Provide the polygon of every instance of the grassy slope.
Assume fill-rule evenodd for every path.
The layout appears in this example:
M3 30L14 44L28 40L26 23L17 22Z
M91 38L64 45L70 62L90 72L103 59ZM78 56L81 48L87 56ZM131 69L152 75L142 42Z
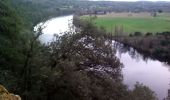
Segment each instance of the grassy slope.
M127 33L132 33L137 31L145 33L148 32L155 32L170 31L170 14L162 14L158 15L158 16L154 18L155 17L138 18L122 17L118 18L117 16L117 18L109 17L98 17L95 21L96 25L99 26L103 26L105 27L107 31L112 32L114 32L115 25L119 26L123 26L123 31Z

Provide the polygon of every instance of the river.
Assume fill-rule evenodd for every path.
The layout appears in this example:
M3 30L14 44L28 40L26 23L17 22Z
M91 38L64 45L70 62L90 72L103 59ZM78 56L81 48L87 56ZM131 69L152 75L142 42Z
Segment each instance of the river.
M55 18L53 18L45 22L39 23L34 29L36 32L37 28L37 27L42 26L43 28L43 35L40 36L40 41L43 43L51 42L53 39L54 34L63 35L60 33L62 33L69 30L69 29L72 25L72 21L73 15L69 15L67 16L63 16Z
M168 94L168 89L170 89L170 66L163 62L157 61L159 60L154 60L150 58L146 57L139 53L134 49L130 47L128 47L120 43L114 42L115 43L114 47L116 48L117 52L117 56L123 64L124 66L123 70L122 68L123 80L124 84L128 85L129 87L129 89L133 89L134 85L137 82L141 83L147 86L155 92L159 98L159 100L161 100L167 96ZM49 20L44 23L45 29L44 27L43 32L44 34L40 37L40 41L43 43L46 43L52 41L53 37L54 34L63 35L59 33L63 32L68 31L70 26L72 23L73 14L68 16L65 16L53 18ZM43 24L41 23L35 27L35 28L41 25Z

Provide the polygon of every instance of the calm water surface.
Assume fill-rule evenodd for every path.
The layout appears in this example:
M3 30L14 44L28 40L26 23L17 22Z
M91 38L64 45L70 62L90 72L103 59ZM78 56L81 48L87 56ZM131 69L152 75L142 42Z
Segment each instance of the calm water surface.
M134 49L130 47L124 46L124 45L119 43L115 43L116 46L115 47L117 50L117 56L124 65L124 67L122 71L124 79L124 83L128 85L130 89L133 89L135 83L138 82L142 83L147 86L155 92L159 98L161 100L167 96L168 94L168 89L170 89L170 66L165 63L161 62L157 60L153 60L150 58L148 58L139 53Z
M34 30L38 29L36 28L42 25L43 24L44 30L43 28L43 33L44 33L41 37L40 35L40 40L44 43L46 43L52 41L53 39L54 34L63 35L60 33L62 33L69 30L69 29L72 25L72 23L73 15L67 15L69 16L65 16L54 18L53 18L45 22L46 23L41 23L36 26Z
M135 83L138 82L142 83L147 86L154 91L155 91L160 100L167 96L168 92L168 89L170 89L170 66L165 63L161 62L157 60L153 60L149 58L145 57L132 48L125 46L122 44L115 42L113 43L115 44L114 47L116 48L117 52L117 56L124 65L124 69L123 67L122 72L124 78L123 83L129 86L129 89L133 89ZM44 23L44 26L47 26L43 29L43 33L44 33L40 38L40 40L44 43L46 43L52 41L54 33L55 34L63 35L59 33L70 30L69 29L69 27L72 22L73 15L68 15L70 16L66 16L54 18ZM35 29L42 24L42 22L35 27Z

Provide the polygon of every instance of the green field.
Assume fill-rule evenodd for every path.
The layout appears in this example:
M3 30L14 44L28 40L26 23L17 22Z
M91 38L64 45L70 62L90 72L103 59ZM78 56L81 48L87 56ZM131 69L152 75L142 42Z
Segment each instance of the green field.
M105 27L108 32L114 32L115 28L115 26L122 27L123 27L123 32L126 33L140 32L144 33L151 32L155 33L157 32L170 31L170 14L166 13L161 13L163 14L160 14L155 17L150 16L146 17L147 16L143 17L119 17L103 16L105 15L101 16L98 16L96 20L95 18L95 24L100 27L101 26Z

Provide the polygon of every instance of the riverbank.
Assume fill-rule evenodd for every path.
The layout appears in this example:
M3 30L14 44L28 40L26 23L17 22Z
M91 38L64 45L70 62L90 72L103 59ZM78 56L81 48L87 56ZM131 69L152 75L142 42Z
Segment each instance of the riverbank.
M125 45L131 46L132 47L147 57L149 57L153 59L157 59L164 62L170 63L170 50L169 52L170 46L170 40L169 42L170 36L170 32L154 33L156 34L150 33L146 33L146 35L144 35L140 32L135 32L134 35L130 34L129 36L125 35L126 36L113 36L112 34L108 34L105 36L109 36L107 37L112 38L118 42L123 43ZM90 21L90 20L94 21L94 19L89 19L85 20L84 18L82 21L81 17L79 18L80 19L76 18L73 23L78 27L83 27L86 25L82 24L86 22L86 21ZM107 30L100 28L99 27L100 31L107 33ZM99 28L94 24L93 22L94 27Z
M164 62L170 63L170 53L169 48L170 50L170 46L169 42L170 44L169 38L170 40L170 33L168 32L161 32L163 33L159 33L155 35L145 36L129 36L119 37L115 37L114 39L119 42L132 47L136 49L139 52L143 54L147 57L149 57L153 59L157 59Z
M168 65L163 62L156 60L156 58L153 59L150 54L149 54L143 50L143 51L139 49L134 47L135 48L131 47L134 45L128 45L125 38L130 39L128 38L138 39L135 41L132 41L132 43L135 42L135 44L137 40L143 37L143 38L147 37L149 41L151 37L151 34L148 33L147 36L142 36L122 37L116 38L111 35L107 34L102 30L99 28L100 30L96 31L94 29L98 28L92 22L92 25L94 25L93 28L87 27L87 22L91 20L90 19L86 21L87 20L82 20L78 18L76 19L74 19L74 25L75 25L81 29L88 28L88 31L91 30L91 34L95 33L99 31L103 31L101 34L103 34L112 40L115 40L119 42L114 42L113 47L116 51L117 52L117 56L120 60L121 63L123 63L124 67L122 70L123 80L124 80L123 83L129 86L128 87L128 88L133 89L134 86L136 82L138 82L142 83L150 88L156 92L160 100L161 100L167 96L167 92L169 87L169 71L167 67ZM140 74L138 73L142 73L142 75ZM151 39L150 43L152 41Z

